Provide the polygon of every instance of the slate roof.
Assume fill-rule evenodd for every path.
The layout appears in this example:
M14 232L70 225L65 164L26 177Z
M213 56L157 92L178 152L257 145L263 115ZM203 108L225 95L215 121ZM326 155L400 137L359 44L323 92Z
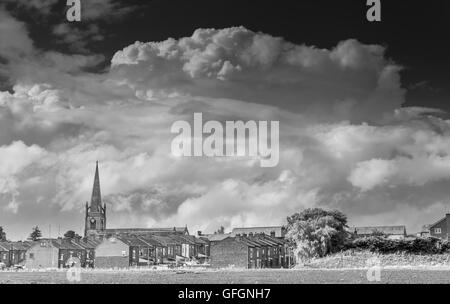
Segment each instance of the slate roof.
M430 225L429 225L428 229L431 229L435 226L439 224L447 219L447 216L445 216L445 217Z
M171 234L181 234L188 233L188 231L186 227L173 227L169 228L119 228L105 229L105 233L108 234L158 234L162 235Z
M216 234L202 235L202 238L206 238L207 239L211 242L214 242L221 241L229 237L232 237L232 235L228 233L229 234Z
M149 246L144 241L135 236L117 236L119 237L115 237L124 243L129 246L136 247L142 247Z
M138 236L138 238L147 244L149 244L146 246L154 246L158 247L165 246L160 242L156 240L156 239L151 236Z
M9 251L11 247L10 243L6 242L0 242L0 251Z
M29 245L25 250L35 246L39 246L43 243L59 249L76 250L84 249L84 247L68 240L64 239L40 239L29 244Z
M21 250L25 251L29 249L30 248L32 244L29 242L13 242L9 244L13 245L12 246L12 249L15 250Z
M85 238L83 239L79 240L81 241L72 240L73 243L75 243L80 246L86 249L96 249L96 247L102 242L99 240L97 240Z

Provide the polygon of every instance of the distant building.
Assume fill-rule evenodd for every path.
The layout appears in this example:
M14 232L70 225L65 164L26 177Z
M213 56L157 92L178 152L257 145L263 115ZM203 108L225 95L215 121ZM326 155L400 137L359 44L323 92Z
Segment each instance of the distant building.
M0 242L0 262L4 264L5 264L6 268L10 266L10 257L9 253L11 246L8 242Z
M450 238L450 215L448 212L445 217L440 220L429 226L430 236L438 238L445 240L449 240Z
M421 228L423 229L419 232L418 232L416 236L419 237L420 237L424 238L429 237L431 236L430 231L430 226L432 225L425 225Z
M386 235L389 239L403 239L407 236L406 231L406 227L404 226L371 226L369 227L350 227L349 231L355 235L355 236L360 237L370 236L378 233Z
M2 262L8 267L19 265L23 265L26 257L26 252L29 247L31 243L26 241L27 242L0 242L0 262Z
M274 237L279 238L284 238L286 233L286 229L282 226L270 226L266 227L248 227L234 228L231 233L232 236L250 236L258 234L263 234Z
M192 236L179 234L167 235L119 235L103 239L96 249L95 267L100 268L125 268L137 266L147 266L161 264L175 264L194 259L200 262L204 262L207 257L207 253L209 244L207 241Z
M211 267L220 268L230 267L243 268L288 268L292 263L292 255L286 241L278 238L268 236L264 234L249 236L229 236L221 240L211 242L210 253L210 261Z

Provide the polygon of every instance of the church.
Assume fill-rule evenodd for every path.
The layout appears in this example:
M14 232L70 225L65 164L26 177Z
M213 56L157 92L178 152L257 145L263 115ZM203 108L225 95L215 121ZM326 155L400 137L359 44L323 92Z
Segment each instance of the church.
M189 235L187 227L157 228L117 228L107 229L106 226L107 222L106 213L106 204L102 203L102 199L100 185L100 177L99 175L98 160L96 164L94 180L90 204L86 201L85 210L85 226L84 237L91 239L101 239L112 236L129 235L173 235L171 234L180 235Z

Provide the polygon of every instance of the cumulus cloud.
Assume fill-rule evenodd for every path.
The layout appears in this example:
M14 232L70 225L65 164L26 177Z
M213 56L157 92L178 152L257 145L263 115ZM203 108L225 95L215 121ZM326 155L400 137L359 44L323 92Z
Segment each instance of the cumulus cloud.
M313 114L320 118L346 119L375 121L400 107L403 102L404 91L400 85L399 66L384 57L385 48L378 45L365 45L355 40L345 40L332 49L319 49L312 46L296 45L278 37L253 32L241 27L220 30L210 29L197 29L192 36L176 40L171 38L161 42L137 42L116 53L112 60L112 70L118 79L125 81L150 99L173 93L219 98L229 98L279 106L299 112Z
M364 44L355 40L346 40L329 49L294 44L280 38L239 27L219 30L199 29L190 37L159 42L137 42L115 53L108 71L95 75L84 70L102 59L94 56L41 52L39 56L28 56L26 64L15 66L15 85L12 92L0 92L0 151L21 151L29 161L0 175L1 187L14 195L0 197L1 206L37 223L47 224L49 214L75 227L82 227L84 202L89 200L95 161L99 159L102 191L108 210L109 227L132 226L187 226L192 230L214 231L220 226L283 224L286 216L303 208L317 206L340 209L348 214L352 224L405 224L413 230L440 217L448 194L450 142L449 123L438 109L401 108L404 92L400 84L399 66L385 56L384 46ZM193 112L202 112L205 120L280 120L280 164L274 168L260 168L259 163L247 158L178 158L171 155L171 124L178 120L192 120ZM403 217L404 210L423 217ZM0 214L0 221L9 220ZM38 213L42 208L50 213Z
M2 207L7 210L17 213L18 211L19 203L16 199L19 194L19 189L20 185L19 176L25 169L46 155L46 151L36 145L28 146L20 141L16 141L7 146L0 146L0 197L7 201L7 205Z

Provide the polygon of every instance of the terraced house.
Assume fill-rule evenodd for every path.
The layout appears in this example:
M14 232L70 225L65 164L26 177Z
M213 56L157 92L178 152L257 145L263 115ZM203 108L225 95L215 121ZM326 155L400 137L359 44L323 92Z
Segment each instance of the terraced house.
M210 250L210 261L211 267L221 268L225 267L248 268L286 268L290 267L292 260L292 255L285 240L262 234L247 236L240 235L232 236L229 235L223 238L211 237Z

